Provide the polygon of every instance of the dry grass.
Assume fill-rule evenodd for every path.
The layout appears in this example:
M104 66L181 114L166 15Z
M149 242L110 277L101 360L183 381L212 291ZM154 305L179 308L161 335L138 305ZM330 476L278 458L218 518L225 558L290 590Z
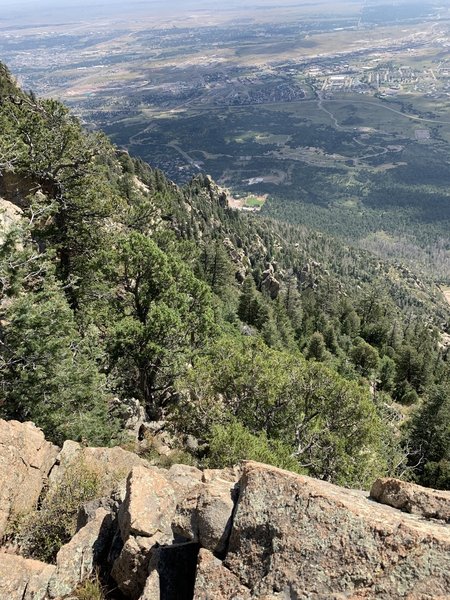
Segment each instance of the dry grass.
M71 595L70 598L80 600L106 600L105 591L97 572L95 575L81 583L77 588Z

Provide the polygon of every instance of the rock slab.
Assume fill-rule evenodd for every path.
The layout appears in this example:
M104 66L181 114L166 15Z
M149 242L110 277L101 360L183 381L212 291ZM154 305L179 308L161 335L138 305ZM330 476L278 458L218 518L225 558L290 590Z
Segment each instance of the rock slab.
M52 471L50 479L50 485L58 483L64 476L68 469L81 464L90 472L97 473L101 477L103 494L107 495L117 488L117 486L124 482L134 466L149 466L148 462L132 452L127 451L118 446L114 447L86 447L74 441L66 441L63 446L56 459L57 464Z
M443 524L432 523L373 502L365 492L344 489L328 483L249 461L244 466L240 485L241 489L229 545L229 551L223 564L251 593L251 598L282 597L303 599L328 598L372 598L380 600L450 598L450 528Z
M194 600L251 600L250 591L241 584L237 576L223 566L220 560L207 550L202 549L199 553L197 567Z
M0 552L0 600L47 600L47 590L49 582L55 571L55 567L35 560L26 559L20 556L13 555Z
M113 538L113 522L111 513L102 508L98 508L93 519L77 532L73 538L59 550L56 560L56 570L49 584L49 597L57 599L69 594L84 580L92 575L97 567L100 567L105 560Z
M42 431L32 423L20 423L16 421L10 421L0 420L0 541L7 529L9 520L17 516L28 513L36 507L49 473L55 462L59 449L46 440Z
M434 490L400 480L391 478L379 478L373 484L369 495L378 502L388 505L406 512L440 520L450 523L450 492L446 491Z
M133 600L138 599L145 588L145 599L166 580L160 576L165 560L161 560L161 555L165 553L164 547L171 547L174 541L174 531L173 524L177 510L178 503L188 495L191 489L196 487L201 483L202 473L197 468L181 465L177 465L168 470L155 467L138 465L133 468L127 480L126 495L118 514L119 530L123 545L120 553L114 562L112 576L123 593ZM193 532L186 536L189 540L194 539L195 535ZM175 557L175 545L173 549Z

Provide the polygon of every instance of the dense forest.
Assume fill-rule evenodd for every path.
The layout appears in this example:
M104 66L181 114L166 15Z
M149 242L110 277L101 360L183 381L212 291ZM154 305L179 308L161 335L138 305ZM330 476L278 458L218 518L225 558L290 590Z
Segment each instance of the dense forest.
M435 280L450 284L450 247L448 237L448 230L450 219L450 197L448 193L449 165L443 152L431 159L416 148L414 153L405 153L406 164L380 174L350 173L344 169L312 167L295 170L293 174L293 185L285 187L280 191L276 185L265 185L264 190L272 196L263 209L265 215L315 228L369 250L382 258L398 259L409 266L432 274Z
M0 417L33 421L58 445L68 438L99 445L126 443L114 399L137 398L152 420L164 419L181 441L189 434L201 442L188 460L213 467L230 465L243 458L252 458L348 486L367 486L375 476L391 474L441 488L450 486L450 356L444 333L449 326L449 309L436 285L403 265L388 262L313 230L231 210L225 196L209 177L201 175L180 189L159 171L115 148L102 133L86 131L62 104L20 91L4 66L0 66L0 195L2 207L15 217L0 233Z

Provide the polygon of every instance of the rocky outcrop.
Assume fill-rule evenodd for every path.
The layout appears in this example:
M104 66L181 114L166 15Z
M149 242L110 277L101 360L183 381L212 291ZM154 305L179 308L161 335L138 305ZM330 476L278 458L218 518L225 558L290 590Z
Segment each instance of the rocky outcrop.
M235 274L236 279L239 283L243 283L251 268L251 264L249 258L247 257L243 248L237 248L229 238L225 238L223 241L224 246L228 254L236 269Z
M105 448L85 447L76 442L66 441L56 457L56 464L50 475L50 486L57 484L71 468L81 465L88 471L98 475L101 481L100 487L102 495L108 495L124 486L127 477L134 466L149 466L148 462L135 454L119 447Z
M245 464L240 482L240 496L234 519L227 557L223 563L251 593L252 598L265 598L274 594L281 598L376 598L380 600L440 598L448 597L450 586L450 529L444 525L429 522L373 502L365 492L343 489L331 484L250 462Z
M141 424L138 434L139 448L140 446L141 451L146 451L159 457L166 457L168 458L176 452L180 442L169 432L166 421L154 421L152 422L145 422Z
M6 534L9 520L35 509L50 471L54 465L59 449L46 441L43 432L31 423L20 423L16 421L0 421L0 539Z
M322 265L315 261L310 261L304 265L299 274L298 279L303 290L308 288L315 289L323 278Z
M232 471L212 471L206 470L202 482L190 490L178 503L176 513L172 521L172 528L175 533L191 541L199 543L202 547L220 555L225 554L231 529L234 506L234 502L237 497L236 483L238 475Z
M370 496L377 501L412 514L415 514L434 519L442 520L448 523L450 522L450 492L434 490L396 479L388 478L380 478L373 483L370 493Z
M277 298L280 288L280 283L277 279L275 275L275 270L273 264L268 264L266 270L262 274L262 278L260 286L262 291L268 295L273 299Z
M204 482L202 472L194 467L177 465L167 471L156 467L135 467L128 478L126 496L119 512L119 531L124 546L113 564L112 575L122 592L132 599L139 598L145 586L145 597L150 596L154 589L171 579L166 576L169 564L190 562L194 553L194 572L198 544L203 542L209 547L224 547L224 540L233 509L230 490L235 485L228 480L220 480L220 472L208 483Z
M197 565L196 579L194 595L194 600L251 600L250 590L244 587L240 582L237 576L223 566L221 561L214 556L211 552L202 549L199 553Z
M164 472L156 467L147 468L143 467L135 467L128 478L126 496L119 512L119 529L123 544L122 551L114 563L112 573L113 577L122 591L131 598L138 598L142 592L149 573L149 566L154 554L161 544L170 544L172 540L171 529L171 522L176 506L176 498L175 491Z
M0 600L48 600L47 591L49 582L55 571L55 567L35 560L26 559L15 555L0 552Z
M82 463L102 476L104 496L80 508L77 533L59 551L55 566L0 552L0 600L53 600L69 596L81 581L98 569L114 589L118 587L126 600L283 600L290 598L305 600L371 599L382 600L430 600L450 598L450 529L448 523L449 494L391 479L379 479L368 492L347 489L265 465L247 461L236 469L200 470L192 466L176 465L168 470L152 466L135 455L119 448L86 448L69 441L58 455L58 466L51 471L50 486L59 483L67 469ZM2 492L9 515L19 507L34 507L48 473L57 457L57 451L31 423L0 422L0 462L4 484ZM120 480L128 473L125 489L121 490ZM25 502L25 489L30 497Z
M93 517L86 525L77 532L70 542L62 547L58 553L56 561L56 569L49 583L48 592L49 598L61 598L70 593L85 579L92 575L97 566L105 562L113 538L113 521L111 513L102 508L98 508Z
M135 561L145 556L145 561L141 563L140 585L147 569L147 577L142 598L160 597L164 599L173 596L163 594L161 574L168 565L177 562L169 552L182 552L187 540L197 543L201 548L198 558L194 594L195 599L224 599L339 598L419 599L444 597L450 587L450 531L443 525L432 523L373 502L365 492L343 489L333 485L256 463L244 463L241 473L226 471L205 471L197 485L175 491L176 509L173 503L166 507L171 516L158 531L164 531L164 542L145 546L137 538L126 541L133 546ZM149 489L154 487L154 496L160 496L160 474L154 473L145 486L139 485L144 505L140 505L139 514L148 514L145 521L154 523L153 530L135 527L135 533L155 535L155 526L160 523L158 513L162 506L150 509ZM171 544L169 528L175 535ZM134 471L129 481L132 488ZM165 476L168 485L171 477Z
M22 216L22 210L17 206L11 202L0 197L0 245L5 241L6 234L12 229L12 227L19 222Z

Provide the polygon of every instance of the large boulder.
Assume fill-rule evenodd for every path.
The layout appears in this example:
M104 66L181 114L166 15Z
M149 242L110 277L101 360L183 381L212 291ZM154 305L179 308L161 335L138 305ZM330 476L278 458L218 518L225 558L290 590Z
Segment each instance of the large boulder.
M175 489L178 497L182 497L183 495L203 481L203 472L199 469L193 466L180 464L176 464L171 466L167 472L167 476L169 479L171 484Z
M134 468L127 482L127 492L125 500L120 509L119 514L120 531L124 542L132 535L151 538L159 533L171 536L171 524L177 501L174 488L169 483L166 472L156 467L147 468L138 466Z
M7 530L9 520L17 516L28 513L36 507L50 471L55 463L59 449L45 440L43 432L31 423L20 423L16 421L10 421L0 420L0 482L0 540Z
M103 508L98 508L93 518L82 528L78 531L72 539L59 550L56 560L56 570L49 584L49 598L60 598L70 593L85 579L91 576L97 567L101 566L107 556L113 535L113 521L111 513Z
M55 571L55 567L38 561L0 552L0 600L48 600L47 591L49 582Z
M278 597L301 598L375 598L379 600L448 598L450 587L450 530L446 525L426 521L372 501L365 492L344 489L328 483L248 461L244 466L240 486L240 493L227 554L223 566L230 570L251 593L252 598Z
M269 295L272 299L276 299L278 295L280 288L280 282L276 279L275 275L275 271L273 265L269 264L266 270L262 274L262 280L260 286L262 291Z
M413 514L421 515L427 518L432 518L450 522L450 491L440 491L427 488L396 479L390 478L381 478L376 480L372 486L370 493L371 497L379 502Z
M152 539L141 536L131 536L123 545L122 549L118 557L114 561L111 572L112 577L126 597L134 600L139 598L150 573L150 565L155 553L157 552L159 544L157 537Z
M197 567L194 597L194 600L250 600L251 596L250 591L241 584L237 576L224 567L219 559L207 550L202 549L199 553Z
M449 598L450 574L449 494L390 479L379 479L370 493L347 489L265 465L246 461L239 469L201 470L191 466L176 465L167 470L151 466L134 454L119 448L89 448L67 441L57 458L58 449L46 442L41 431L32 424L0 421L0 473L2 477L0 523L5 528L9 518L35 508L48 476L51 486L60 484L71 468L81 466L100 475L102 483L98 498L85 504L79 512L79 529L70 542L59 550L56 567L10 554L0 553L0 600L46 600L64 597L99 566L102 572L112 576L128 600L170 599L185 600L282 600L290 597L305 600L375 599L380 600L443 600ZM120 484L126 476L126 487Z
M143 598L157 597L171 586L175 589L187 575L177 577L176 572L186 572L186 564L191 564L194 573L199 540L214 548L219 545L231 516L233 505L231 498L232 483L228 480L221 480L218 471L212 480L215 484L206 485L201 471L193 466L175 465L168 470L155 467L135 466L128 478L125 499L119 510L119 530L123 545L119 555L114 561L112 575L122 592L129 598L136 599L143 593Z
M9 231L21 220L23 211L17 206L11 202L0 197L0 245L4 242Z
M191 541L199 543L202 547L220 555L225 553L232 523L232 516L236 495L236 476L229 477L230 473L226 471L221 472L216 471L215 476L211 477L211 470L206 475L207 480L190 489L178 503L172 526L175 533Z
M154 467L136 466L132 471L127 481L127 487L125 499L119 511L119 530L123 543L123 547L113 566L112 575L123 593L133 599L139 598L149 574L151 559L161 544L171 544L173 537L171 526L177 503L176 493L167 476L167 471Z

